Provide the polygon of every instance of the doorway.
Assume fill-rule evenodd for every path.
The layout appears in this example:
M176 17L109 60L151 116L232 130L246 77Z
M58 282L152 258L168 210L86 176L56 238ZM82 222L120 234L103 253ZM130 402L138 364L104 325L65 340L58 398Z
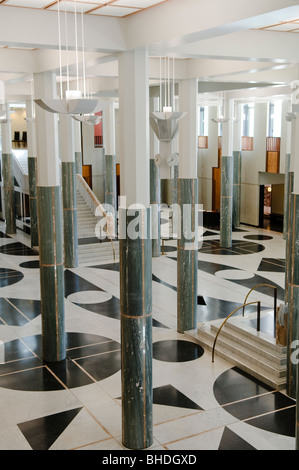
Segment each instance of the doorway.
M260 186L260 211L259 224L260 228L262 228L279 232L283 233L284 201L284 184L265 184Z

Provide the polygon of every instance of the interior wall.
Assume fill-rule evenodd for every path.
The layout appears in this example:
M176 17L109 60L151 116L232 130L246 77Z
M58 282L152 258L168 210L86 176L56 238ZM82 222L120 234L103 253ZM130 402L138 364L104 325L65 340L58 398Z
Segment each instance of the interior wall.
M20 139L22 139L22 133L27 130L25 116L26 118L26 112L24 108L20 108L12 111L10 115L11 119L11 125L12 139L14 139L14 134L16 131L20 132Z
M255 226L259 226L259 213L260 185L267 181L271 184L275 184L283 183L284 179L285 163L285 155L287 152L287 122L284 117L288 111L289 104L287 100L283 102L282 109L281 145L280 160L280 174L266 173L266 146L268 111L268 103L255 103L254 122L254 144L253 151L242 151L241 190L241 223ZM211 119L217 117L217 106L209 106L209 126L208 149L200 149L198 153L199 204L203 204L203 210L212 210L212 175L213 167L218 167L218 126Z
M259 172L265 172L266 166L266 146L267 124L267 103L256 103L254 113L254 128L253 151L242 151L241 189L241 215L240 219L241 223L257 226L259 225L259 199L260 195L259 180Z

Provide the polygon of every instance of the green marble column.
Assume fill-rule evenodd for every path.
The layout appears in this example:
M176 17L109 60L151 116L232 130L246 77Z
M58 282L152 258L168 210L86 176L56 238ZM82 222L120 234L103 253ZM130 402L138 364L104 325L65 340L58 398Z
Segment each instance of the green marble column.
M284 209L283 230L283 238L285 239L287 238L288 226L288 219L289 199L289 184L290 180L289 176L290 170L290 164L291 156L290 154L286 154L285 161L285 174L284 195Z
M122 440L125 447L132 449L141 449L149 447L153 441L153 428L152 407L153 403L152 390L152 245L150 236L151 224L150 208L131 211L123 208L119 211L120 223L120 272L121 328L122 380ZM134 232L134 227L141 232L137 238Z
M197 328L197 288L198 266L198 242L197 238L198 224L198 212L197 208L198 194L198 182L197 178L178 178L178 197L179 219L180 229L178 235L177 248L178 252L177 257L177 329L181 334L185 331Z
M28 157L28 167L29 189L29 197L30 219L30 226L31 244L31 248L39 245L38 237L38 228L37 205L37 188L36 190L37 182L37 158L33 157Z
M57 362L65 359L66 355L65 334L64 301L64 274L62 240L62 219L61 192L59 186L37 186L37 192L39 231L40 280L41 296L42 338L43 352L43 358L45 362Z
M105 199L106 211L112 213L114 217L114 221L115 235L117 232L117 201L116 178L116 157L113 155L105 155Z
M13 159L12 154L2 153L2 172L3 184L4 206L4 214L6 225L6 234L16 234L16 212L15 205L14 182Z
M289 303L288 302L288 290L289 276L290 266L289 268L290 258L289 254L290 246L290 224L291 212L292 196L294 184L294 172L288 172L287 184L288 190L285 203L285 209L284 218L286 222L285 229L286 250L285 267L285 304Z
M232 208L233 186L233 156L221 156L221 185L220 208L220 246L228 248L232 246Z
M288 261L289 265L288 280L288 315L287 348L287 384L286 389L289 396L296 399L296 365L292 359L292 352L294 352L292 345L293 341L297 341L299 338L298 332L299 310L299 195L293 193L291 197L290 214L289 240Z
M76 162L61 162L62 182L63 208L64 236L64 261L65 267L69 268L78 266L78 252L77 209L76 186Z
M234 151L233 154L233 212L232 227L239 227L240 225L241 198L241 151Z
M161 228L160 224L161 220L160 213L160 207L161 202L160 189L159 166L157 166L154 159L150 159L150 202L152 210L152 257L159 257L161 254Z

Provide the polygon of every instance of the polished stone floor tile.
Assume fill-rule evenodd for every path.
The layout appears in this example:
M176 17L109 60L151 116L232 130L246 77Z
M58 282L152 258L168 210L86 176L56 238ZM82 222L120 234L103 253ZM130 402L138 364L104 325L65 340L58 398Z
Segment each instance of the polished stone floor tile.
M76 363L85 371L96 381L104 380L106 378L118 372L121 368L121 351L111 351L113 352L104 353L92 356L76 359Z
M296 430L295 426L296 420L296 409L295 405L294 405L286 409L278 409L278 411L274 411L258 417L246 420L246 423L255 427L274 433L294 438Z
M47 363L47 368L52 372L54 376L58 378L61 383L67 388L74 388L84 386L92 383L92 379L74 362L68 358L64 360L57 363Z
M224 408L227 412L231 414L240 420L245 420L261 415L269 413L288 407L294 407L295 404L294 401L279 392L273 392L265 395L261 395L243 400L233 404L225 405ZM293 422L295 425L295 416L293 416Z
M6 245L2 245L0 248L0 253L16 256L37 256L38 254L36 251L23 244L19 242L15 242L17 243L10 243Z
M284 273L285 271L285 261L284 259L266 258L262 258L262 260L259 265L258 270L258 271L275 272Z
M251 376L237 367L233 367L221 374L216 380L214 384L214 394L219 404L224 405L243 400L255 396L268 393L273 391L272 388L257 380L253 380Z
M48 391L62 390L64 388L62 384L55 378L45 366L41 366L43 367L38 367L4 375L0 376L0 387L26 392L35 391L43 392Z
M34 352L28 347L22 339L15 339L15 340L8 342L7 341L4 345L4 360L6 363L12 361L14 361L34 356Z
M11 269L1 268L0 271L0 288L3 287L9 286L22 280L24 276L22 273L16 270Z

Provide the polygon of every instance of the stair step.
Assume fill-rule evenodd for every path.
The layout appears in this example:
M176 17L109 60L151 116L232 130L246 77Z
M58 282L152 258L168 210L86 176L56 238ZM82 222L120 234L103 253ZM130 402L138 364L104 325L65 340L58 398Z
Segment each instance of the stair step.
M240 351L248 352L252 358L258 358L262 357L266 361L270 361L278 365L278 366L285 365L287 361L286 352L284 352L278 345L278 349L272 348L272 344L267 345L265 341L265 343L256 341L253 336L252 340L248 335L244 335L238 329L233 328L227 323L222 329L217 341L221 338L224 338L232 342L240 348ZM215 336L219 328L214 325L211 325L211 330Z
M119 256L119 245L118 241L113 241L113 245L109 242L100 241L100 238L99 241L94 243L79 244L78 251L78 260L80 265L84 264L87 265L98 263L102 261L115 261ZM96 225L102 217L96 216L89 207L79 192L77 190L77 213L78 235L78 239L89 238L93 239L96 237L95 232Z
M233 322L231 318L222 329L218 337L214 352L215 356L221 357L274 388L283 389L286 384L286 348L277 345L274 338L267 337L264 333L257 332L252 329L245 330L244 326L240 326L238 321ZM186 331L185 334L193 338L207 350L212 352L215 337L219 328L224 320L218 320L212 322L199 324L197 330Z

